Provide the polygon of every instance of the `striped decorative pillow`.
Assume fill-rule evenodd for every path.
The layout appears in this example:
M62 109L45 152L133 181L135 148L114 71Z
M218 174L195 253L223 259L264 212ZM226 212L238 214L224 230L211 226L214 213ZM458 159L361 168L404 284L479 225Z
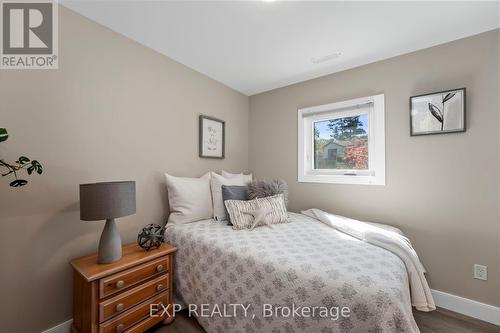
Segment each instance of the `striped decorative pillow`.
M265 217L265 223L259 223L259 225L284 223L288 222L288 215L283 196L283 194L278 194L278 195L246 201L236 200L229 200L225 201L226 207L233 225L233 229L239 230L244 229L251 228L254 221L254 217L253 213L259 210L268 212Z

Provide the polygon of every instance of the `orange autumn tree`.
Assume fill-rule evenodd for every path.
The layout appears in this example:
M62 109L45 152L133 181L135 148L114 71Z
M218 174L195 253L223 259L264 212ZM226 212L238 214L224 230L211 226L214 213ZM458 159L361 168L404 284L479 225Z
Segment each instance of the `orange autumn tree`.
M368 169L368 145L367 138L352 138L352 145L346 147L346 151L343 160L350 168L355 169L359 169L361 170Z

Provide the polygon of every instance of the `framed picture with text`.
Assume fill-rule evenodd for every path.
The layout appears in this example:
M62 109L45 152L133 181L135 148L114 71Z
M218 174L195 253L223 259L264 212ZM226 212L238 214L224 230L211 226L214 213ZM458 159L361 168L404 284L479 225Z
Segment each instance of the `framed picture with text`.
M204 158L216 158L223 159L225 156L225 122L219 119L203 115L199 115L199 157Z
M466 88L450 90L440 92L410 97L410 132L411 136L421 135L450 133L459 132L463 132L466 130L465 119L465 96Z

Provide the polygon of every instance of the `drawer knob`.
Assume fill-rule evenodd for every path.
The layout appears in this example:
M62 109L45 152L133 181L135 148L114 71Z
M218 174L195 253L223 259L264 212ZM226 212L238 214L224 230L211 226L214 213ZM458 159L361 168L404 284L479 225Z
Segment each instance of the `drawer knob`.
M158 284L156 288L157 291L161 291L163 289L163 285L162 284Z
M119 288L117 289L123 288L125 284L123 280L120 280L116 282L116 288Z
M157 264L156 271L159 272L163 271L164 268L163 265L159 264L158 266Z
M123 332L123 331L125 327L125 325L124 324L120 324L116 326L115 331L118 333Z
M123 310L124 308L124 304L122 303L120 303L116 305L116 311L119 312Z

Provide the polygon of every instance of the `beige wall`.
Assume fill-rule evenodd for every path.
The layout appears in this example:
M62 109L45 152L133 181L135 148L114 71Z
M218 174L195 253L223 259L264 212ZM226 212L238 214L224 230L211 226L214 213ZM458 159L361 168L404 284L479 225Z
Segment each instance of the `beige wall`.
M234 171L250 168L260 178L282 177L290 183L291 208L295 211L313 206L353 217L398 225L411 237L429 271L433 288L500 306L500 226L498 214L499 157L498 32L492 32L250 97L250 120L248 114L248 98L204 76L80 16L60 7L60 69L52 71L0 71L0 127L7 127L11 135L8 141L0 145L0 156L12 159L24 154L42 161L45 169L43 176L31 177L28 187L13 189L7 186L8 179L0 179L0 261L2 265L0 289L0 322L5 332L38 332L70 318L72 309L71 270L67 263L71 258L95 251L103 222L80 222L78 208L78 183L127 179L137 180L137 215L120 219L119 226L124 242L132 242L142 225L164 221L168 212L162 172L189 176L223 168ZM373 186L297 184L297 108L385 92L386 100L386 126L387 186ZM467 108L468 128L466 133L409 138L408 96L462 86L467 87ZM197 116L201 113L223 118L227 123L226 159L222 161L197 158ZM472 263L489 265L489 282L472 279Z
M432 288L495 305L500 305L500 228L498 207L499 197L499 133L498 30L468 38L264 93L250 97L249 161L251 169L256 176L265 178L282 177L289 183L291 208L296 211L307 208L316 207L355 218L398 225L409 235L429 272L429 279ZM345 185L297 183L297 109L305 107L371 95L385 93L386 109L386 186ZM409 96L460 87L467 87L467 133L414 137L409 137ZM489 280L485 282L472 279L473 263L489 265Z
M129 179L137 181L137 215L119 219L119 227L124 242L133 242L142 225L165 222L167 212L163 173L167 171L179 175L200 175L208 170L226 169L236 171L248 169L248 97L243 95L126 38L65 9L60 6L60 70L0 71L0 127L7 127L11 135L8 141L0 145L1 157L17 158L21 153L40 160L45 168L43 176L31 177L27 187L16 189L8 187L8 179L0 178L0 260L1 264L0 303L0 332L38 332L70 318L72 314L72 277L69 262L71 258L94 252L103 226L102 222L84 222L79 220L78 183ZM198 116L200 112L226 120L226 160L198 159Z

